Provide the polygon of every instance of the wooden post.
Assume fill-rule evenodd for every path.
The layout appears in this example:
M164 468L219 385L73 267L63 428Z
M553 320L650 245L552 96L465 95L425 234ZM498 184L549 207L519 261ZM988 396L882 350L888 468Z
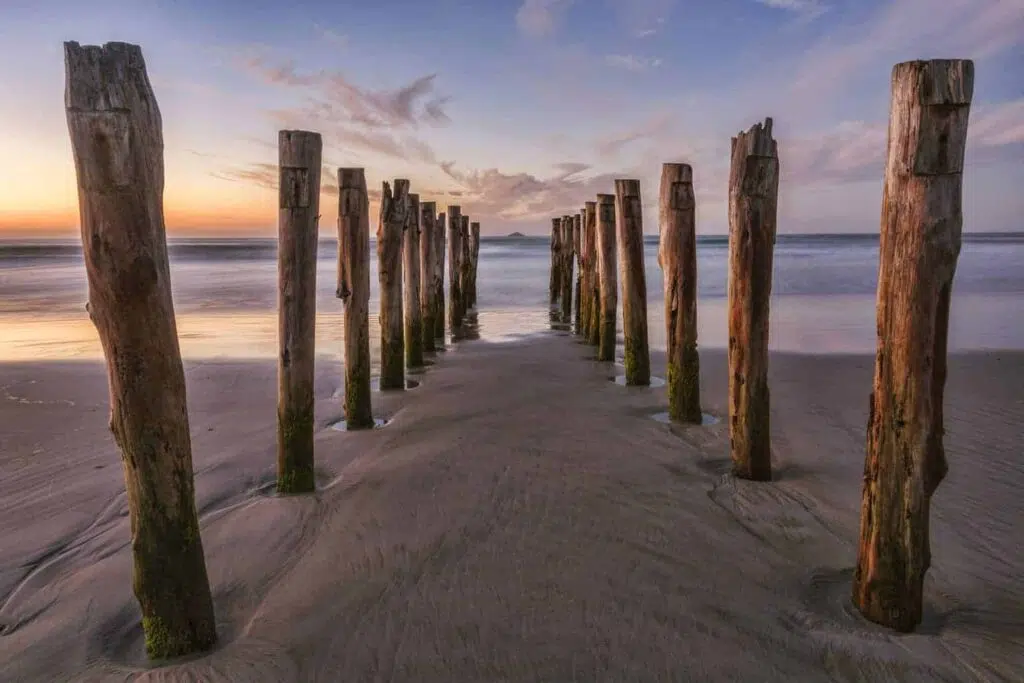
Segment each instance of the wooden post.
M561 230L561 291L560 295L561 309L561 322L568 324L572 323L573 273L573 256L574 252L573 235L573 220L572 216L567 215L562 217Z
M162 203L164 171L161 117L139 46L112 42L101 47L65 42L66 115L77 177L82 241L89 291L88 311L105 351L111 409L109 426L122 457L132 533L133 588L141 610L147 655L155 660L209 650L217 640L214 613L195 504L193 471L185 380L176 330Z
M591 317L590 306L590 298L588 262L589 248L586 221L586 213L585 208L581 211L580 252L578 260L579 271L578 280L580 289L579 312L579 335L585 340L589 340L590 321Z
M924 577L930 565L929 517L931 497L948 470L943 447L943 398L947 367L947 339L951 290L961 244L962 211L961 198L963 165L974 76L972 60L935 60L900 63L893 68L891 84L891 107L881 225L877 309L878 342L868 425L858 555L853 585L853 603L867 619L906 633L921 623Z
M692 168L689 164L665 163L662 168L659 202L660 239L658 261L664 275L665 316L667 337L667 382L670 420L701 424L699 361L697 346L697 303L695 211L695 198L692 181Z
M423 350L427 352L436 351L435 338L436 288L434 263L436 244L435 232L436 212L436 202L423 202L420 206L420 228L419 265L421 282L420 301L420 307L422 316L421 335Z
M617 336L617 317L618 297L616 220L615 213L615 196L611 194L598 194L596 206L596 230L598 257L597 266L600 295L600 309L598 314L600 326L598 356L599 361L614 362Z
M465 317L469 307L469 300L471 285L471 250L469 220L469 215L461 215L460 240L461 251L460 264L460 271L459 275L461 292L460 311L460 319Z
M449 227L448 232L449 276L449 325L453 333L461 325L462 319L461 303L462 299L461 282L461 258L462 254L461 233L461 207L457 205L448 205L448 212Z
M337 296L344 304L345 421L348 430L366 429L374 426L371 401L371 368L369 328L370 268L369 224L369 202L364 168L338 168L339 201L338 238L339 260Z
M278 369L278 468L277 489L279 493L305 493L314 491L314 406L316 290L316 273L322 141L318 133L302 131L280 131L279 136L279 171L278 290L279 346Z
M381 352L380 389L385 390L405 390L404 357L403 295L403 275L402 260L403 234L407 226L409 207L409 180L397 178L394 182L394 194L387 182L383 183L380 216L377 234L378 268L380 307L379 322L381 333Z
M434 268L433 277L435 290L434 309L434 328L435 348L444 349L445 327L445 288L444 284L446 240L446 214L442 212L437 215L434 236L435 240L434 251Z
M588 343L595 346L600 344L600 293L598 271L598 254L596 216L596 202L590 201L585 203L583 215L583 232L585 248L586 274L585 278L586 288L585 296L586 304L586 323L585 332Z
M561 293L561 281L562 277L561 272L562 253L561 238L561 218L552 218L551 242L550 240L551 259L549 293L550 304L553 308L558 303Z
M728 280L729 340L728 344L730 445L734 476L763 482L771 479L768 367L769 305L771 291L773 253L776 231L776 217L779 170L777 146L771 135L772 120L768 117L763 126L759 124L733 138L729 192L729 267Z
M420 368L424 366L423 347L423 318L420 304L421 294L420 249L420 202L418 194L412 193L409 196L409 208L403 244L404 315L406 364L407 368Z
M581 297L583 270L581 241L582 237L582 223L580 214L571 215L572 225L572 257L575 261L576 271L576 275L574 293L574 331L578 336L583 334L581 323Z
M480 245L480 222L470 222L470 258L471 266L470 270L471 274L470 281L471 286L469 298L469 306L475 308L477 304L477 280Z
M648 386L650 382L650 366L648 338L646 278L644 264L642 208L639 179L615 179L615 206L619 256L620 278L622 282L623 310L625 382L627 386Z

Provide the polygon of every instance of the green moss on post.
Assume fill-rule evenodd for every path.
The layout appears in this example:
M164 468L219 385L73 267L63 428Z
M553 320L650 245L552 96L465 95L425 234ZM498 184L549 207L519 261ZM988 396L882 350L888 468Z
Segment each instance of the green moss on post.
M423 318L421 304L421 291L422 283L420 263L420 243L421 239L420 216L420 202L418 194L412 193L409 197L409 209L403 241L404 318L405 336L405 358L407 367L411 369L424 367L423 328Z
M615 196L610 194L598 194L596 206L597 279L600 298L596 315L599 329L598 361L613 362L615 357L617 326L617 309L618 303L615 210Z
M377 234L378 268L380 305L381 363L380 389L385 390L405 390L405 348L403 310L403 236L406 229L410 207L409 180L397 178L394 182L394 194L388 182L383 182L380 216Z
M685 359L682 365L670 360L668 364L667 383L670 419L677 422L700 424L703 418L700 402L699 363L699 356L696 348L691 346L684 350Z
M625 347L625 379L628 386L648 386L650 382L650 364L648 338L646 282L643 254L643 233L642 208L639 179L615 179L615 206L619 256L621 264L623 320Z

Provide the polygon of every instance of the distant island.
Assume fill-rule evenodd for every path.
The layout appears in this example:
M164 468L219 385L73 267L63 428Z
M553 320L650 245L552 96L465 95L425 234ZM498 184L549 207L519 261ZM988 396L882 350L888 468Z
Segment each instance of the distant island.
M513 232L506 236L509 237L524 237L526 236L522 233L517 231L518 232Z

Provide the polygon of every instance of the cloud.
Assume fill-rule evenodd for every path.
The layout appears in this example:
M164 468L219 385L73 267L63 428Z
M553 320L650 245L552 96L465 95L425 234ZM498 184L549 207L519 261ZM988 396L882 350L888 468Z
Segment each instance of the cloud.
M616 68L620 68L635 72L645 71L650 68L656 68L662 64L661 58L649 58L630 54L624 55L613 54L605 56L605 63L610 66Z
M635 143L651 139L670 137L670 133L674 130L673 117L666 113L658 113L636 126L610 134L601 139L595 141L593 145L599 156L606 158L615 157L627 147Z
M812 20L820 16L829 9L821 0L755 0L755 1L768 7L785 10L798 14L804 20Z
M553 34L573 0L525 0L519 8L515 17L519 30L530 37L539 38Z
M607 7L616 15L617 23L623 31L636 38L645 38L655 35L663 28L677 1L678 0L606 0Z
M349 39L347 35L339 33L329 28L323 26L314 22L314 29L320 38L329 43L335 47L342 48L348 47Z

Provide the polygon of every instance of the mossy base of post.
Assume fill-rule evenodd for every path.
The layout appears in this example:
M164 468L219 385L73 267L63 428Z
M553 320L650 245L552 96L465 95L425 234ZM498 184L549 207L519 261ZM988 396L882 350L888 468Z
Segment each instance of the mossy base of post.
M683 363L681 367L675 362L669 361L667 369L667 385L669 404L669 414L671 421L695 424L702 424L703 418L700 402L699 355L695 347L691 346L683 349Z
M398 340L391 342L382 338L382 359L380 381L379 385L381 390L405 390L404 360L404 343Z
M277 492L285 494L309 493L315 490L314 467L314 422L312 405L308 410L296 411L278 415L280 435Z
M626 338L625 343L624 363L625 369L625 385L630 386L650 386L650 364L648 351L646 343Z

